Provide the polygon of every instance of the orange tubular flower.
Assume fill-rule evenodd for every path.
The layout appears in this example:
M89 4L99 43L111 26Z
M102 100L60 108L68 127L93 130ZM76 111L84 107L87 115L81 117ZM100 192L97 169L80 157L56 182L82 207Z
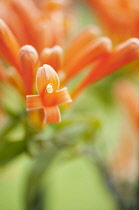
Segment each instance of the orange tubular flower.
M20 46L24 45L29 44L35 47L39 53L43 48L48 47L50 47L57 44L61 44L63 40L64 36L66 36L68 28L66 26L69 20L66 14L67 7L65 2L61 2L60 6L56 6L58 3L55 1L45 1L42 3L40 3L40 7L37 7L37 4L32 0L10 0L4 1L6 0L1 0L0 3L0 18L4 20L13 33L17 40ZM55 9L54 11L54 7L56 7Z
M125 80L121 80L116 83L115 89L115 94L120 108L120 112L122 117L122 129L119 143L115 152L113 153L112 158L111 167L115 176L121 180L136 181L138 177L138 157L139 135L139 100L138 91L134 85L129 81Z
M106 0L108 1L100 0L86 0L89 4L91 7L93 11L95 11L98 16L106 34L112 38L116 43L119 42L124 41L132 37L136 37L139 38L139 29L138 31L139 25L139 4L138 0Z
M16 67L16 68L19 72L20 74L20 71L18 59L17 56L18 58L18 52L20 47L16 39L12 33L9 28L4 21L0 19L0 55L1 55L9 62Z
M138 60L139 60L139 39L135 38L132 38L114 48L110 53L98 60L90 71L87 75L79 85L74 91L73 93L73 97L76 97L84 88L90 84L94 83L99 80L108 75L127 64L133 61Z
M45 116L44 123L51 123L60 122L61 120L61 118L58 106L56 105L67 103L72 102L72 101L69 94L67 90L67 88L65 88L58 90L58 89L60 85L60 81L58 76L54 69L50 66L45 64L43 67L40 67L37 72L36 81L37 90L39 95L28 95L27 98L27 110L37 109L42 108L44 109Z

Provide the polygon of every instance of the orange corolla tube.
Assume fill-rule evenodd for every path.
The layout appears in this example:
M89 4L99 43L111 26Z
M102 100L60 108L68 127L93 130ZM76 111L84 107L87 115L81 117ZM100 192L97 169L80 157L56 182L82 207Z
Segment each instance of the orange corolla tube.
M27 104L27 108L28 112L30 110L43 108L45 117L44 118L44 123L52 123L59 122L61 121L61 117L58 105L61 104L72 102L71 98L66 87L62 89L58 90L60 85L60 81L58 76L55 70L49 65L44 64L43 67L40 67L37 72L36 79L36 84L38 95L27 95L26 100Z
M74 58L77 54L78 53L84 50L84 48L86 48L100 33L100 29L96 26L90 26L85 29L77 36L76 37L70 44L67 48L65 52L64 61L65 65L66 67L66 65L69 61L72 58L70 57Z
M6 22L9 27L20 44L23 45L27 44L28 42L27 38L26 33L24 33L22 22L18 16L13 9L11 5L11 0L6 1L2 0L1 2L0 0L0 18Z
M4 21L0 19L0 55L6 59L6 61L10 62L13 66L17 68L18 71L21 75L20 66L19 68L18 52L20 48L20 47L16 39L11 31Z
M17 16L18 16L22 26L23 26L23 30L25 35L26 36L28 41L27 43L29 43L34 46L39 53L44 49L44 48L53 46L55 42L55 45L57 44L57 39L59 36L60 29L61 30L63 30L63 27L61 25L57 25L55 21L51 19L47 13L46 14L42 7L40 10L35 4L33 0L27 1L29 0L23 0L25 1L19 0L10 0L10 4L13 10Z
M25 34L27 35L29 43L37 48L38 42L37 33L38 21L40 16L40 12L37 8L32 0L28 1L28 0L21 1L23 0L11 0L10 5L11 3L11 7L13 10L18 16L21 22L21 23L24 27L23 29Z
M76 97L81 91L82 90L89 85L89 84L94 83L99 80L112 73L121 67L131 62L139 59L139 39L135 38L132 38L119 45L112 51L107 55L101 58L93 67L88 74L74 91L72 97Z
M27 95L28 94L32 94L33 88L34 77L35 71L38 65L38 54L34 47L33 47L30 45L26 45L22 47L19 52L19 59L22 73L22 77L23 79Z
M99 38L86 47L83 51L79 52L76 57L72 59L64 70L66 75L64 83L70 80L73 77L79 73L84 68L95 61L96 60L101 58L99 57L104 57L104 55L108 53L112 49L112 45L111 40L107 37L103 37Z

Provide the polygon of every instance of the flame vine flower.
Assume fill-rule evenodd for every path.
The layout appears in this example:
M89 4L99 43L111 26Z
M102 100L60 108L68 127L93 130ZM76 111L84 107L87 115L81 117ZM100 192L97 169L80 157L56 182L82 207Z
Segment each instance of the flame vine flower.
M40 78L38 73L37 74L37 88L39 96L35 97L43 104L36 105L36 108L45 107L48 108L43 110L51 110L49 108L54 106L71 100L67 92L67 89L63 88L70 81L87 67L90 66L90 70L83 79L80 83L75 86L71 95L74 100L81 92L85 88L89 85L97 81L113 72L117 70L121 67L139 58L139 40L136 38L132 38L122 43L115 47L112 46L111 40L107 37L98 37L99 31L96 27L89 27L76 37L69 45L65 51L59 46L55 46L51 48L44 48L39 54L33 46L27 45L20 48L19 44L12 32L3 20L0 20L0 53L5 60L9 63L13 65L17 71L14 71L18 79L14 76L9 75L9 82L22 92L23 95L34 95L34 86L35 76L36 72L45 72L40 74L41 76ZM32 97L27 97L27 110L34 109L33 101L31 102ZM54 116L57 116L54 121L60 121L60 118L58 110L56 107ZM39 87L40 85L40 81L45 82L43 91L40 91ZM59 75L61 81L61 85L62 91L58 90L59 86L59 80L57 74ZM52 82L47 75L47 70L52 77ZM44 71L41 69L46 69L44 64L51 66ZM58 96L63 98L58 100L53 98ZM48 102L44 102L44 98L51 100ZM50 115L49 118L51 123L53 121L51 117ZM57 86L53 85L54 80L57 84ZM50 122L46 120L46 111L45 114L45 121ZM54 77L54 69L56 73ZM57 77L57 81L53 79ZM36 70L40 67L38 71ZM46 91L46 94L43 93Z
M58 76L54 69L51 66L47 65L43 65L43 67L40 67L37 72L36 79L37 90L39 94L40 95L28 95L27 98L27 110L42 108L44 109L45 117L44 122L47 123L45 122L49 123L60 122L61 120L59 109L57 105L60 104L72 102L72 101L69 94L67 90L67 88L65 88L58 90L60 81Z

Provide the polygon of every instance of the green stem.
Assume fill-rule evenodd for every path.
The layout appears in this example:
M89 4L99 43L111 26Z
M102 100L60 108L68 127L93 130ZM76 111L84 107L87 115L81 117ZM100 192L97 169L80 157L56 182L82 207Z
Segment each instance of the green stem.
M45 173L46 175L46 172L51 164L53 160L57 154L58 153L58 149L52 145L50 145L45 151L41 151L31 171L27 182L27 186L25 194L26 206L26 210L43 210L44 208L44 196L43 189L41 185L42 178Z

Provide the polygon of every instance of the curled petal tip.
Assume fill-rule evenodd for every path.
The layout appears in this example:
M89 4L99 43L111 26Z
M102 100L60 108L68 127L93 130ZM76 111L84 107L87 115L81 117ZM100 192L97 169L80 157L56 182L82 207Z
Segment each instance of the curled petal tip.
M90 25L92 26L88 26L87 30L86 28L86 33L88 30L88 34L92 35L91 34L93 35L91 36L95 36L96 34L96 36L100 34L101 34L101 30L100 27L99 27L95 25Z
M57 45L56 44L53 48L54 50L59 52L59 53L63 52L63 50L61 46Z
M128 41L128 42L138 44L139 46L139 39L137 38L130 38Z
M103 45L106 49L111 50L112 48L112 42L110 38L106 37L101 37L103 38L100 38L101 43L102 41L102 47Z
M137 38L132 38L130 39L129 39L121 44L117 47L118 49L125 48L139 48L139 39Z
M19 53L19 57L21 60L25 58L29 60L34 63L38 62L38 54L34 47L30 45L26 45L22 47L21 46Z
M57 45L51 48L46 48L41 52L40 59L42 64L47 64L53 67L55 70L55 71L59 72L57 71L61 70L63 63L63 49L59 46Z
M131 61L135 60L139 58L139 39L137 38L131 38L117 46L117 49L116 47L115 51L119 57L123 56L125 57L127 61Z
M30 51L34 51L34 47L31 45L25 45L21 47L21 50Z

